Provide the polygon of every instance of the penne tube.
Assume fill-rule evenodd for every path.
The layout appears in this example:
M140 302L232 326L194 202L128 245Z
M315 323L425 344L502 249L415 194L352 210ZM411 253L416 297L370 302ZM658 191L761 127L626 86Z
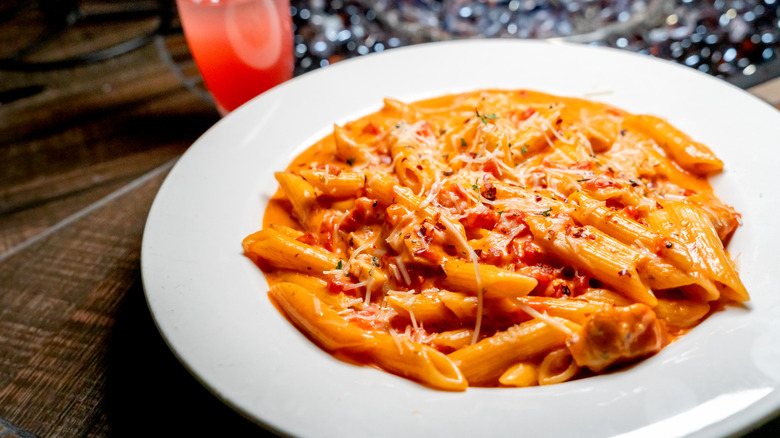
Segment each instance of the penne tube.
M409 190L400 188L397 191L398 182L385 173L373 171L368 171L366 174L366 187L369 198L380 200L378 201L385 205L389 205L397 203L405 207L410 210L417 210L423 199L416 195ZM431 218L437 213L432 209L422 209L424 216Z
M648 221L653 228L658 231L665 243L660 249L660 256L688 274L694 280L694 284L682 288L690 298L706 302L716 300L720 297L720 291L714 282L708 277L705 264L701 263L701 259L694 256L688 247L680 238L680 234L676 230L681 226L677 218L673 217L673 209L664 207L659 203L657 207L649 212Z
M598 303L610 306L627 306L634 303L634 301L624 295L609 289L599 288L590 288L584 293L577 297L583 299L591 303Z
M425 171L421 163L421 160L415 151L411 146L396 146L391 148L395 171L395 173L401 185L408 187L414 194L421 194L429 189L434 180L433 176L428 172Z
M570 351L564 347L555 350L547 354L541 362L538 369L538 382L540 386L561 383L569 380L579 372L580 368L572 357Z
M486 264L479 264L478 269L485 298L507 297L511 298L525 296L535 288L537 284L536 279L509 270ZM474 263L453 259L444 261L443 268L446 276L441 283L446 287L458 291L462 291L473 294L478 294L477 274Z
M674 245L650 228L630 219L624 214L607 207L605 202L594 199L581 192L576 192L569 197L570 202L575 206L572 212L572 217L584 224L593 226L627 245L634 245L646 250L646 258L638 264L637 269L644 283L654 290L678 288L690 285L695 283L706 289L712 290L712 286L707 280L688 273L691 269L691 257L684 245ZM659 258L652 251L657 249L663 252L663 258Z
M326 272L338 269L339 265L345 266L345 261L339 256L324 249L306 244L271 229L266 229L248 236L243 242L245 253L254 260L262 260L279 269L289 269L317 276L324 276ZM387 278L383 272L374 269L373 265L362 260L356 260L349 265L349 274L353 275L362 282L372 277L371 290L380 290L385 283Z
M703 212L689 203L667 201L662 204L669 222L668 233L674 233L692 255L692 260L699 262L697 268L701 270L705 276L716 283L721 293L730 299L738 301L749 301L749 295L738 275L732 261L727 254L715 230Z
M294 283L280 283L271 287L268 294L281 308L292 322L317 343L320 347L329 352L347 349L353 354L370 350L376 341L370 333L356 325L347 321L334 310L324 305L318 305L318 299L315 294Z
M355 298L347 295L342 292L338 293L333 293L328 290L328 284L325 280L298 272L292 271L281 270L274 273L273 278L273 283L292 283L302 287L315 295L321 302L321 306L328 306L334 309L341 310L348 308Z
M387 205L398 203L410 210L416 210L423 199L417 196L409 190L398 190L394 189L399 185L396 180L385 173L372 171L366 172L366 188L369 198L376 199L382 204Z
M605 202L595 199L580 191L571 194L568 199L571 204L571 216L581 224L593 226L624 243L631 244L638 242L647 248L655 248L659 243L660 237L647 227L608 207Z
M535 386L539 384L539 367L536 363L529 361L524 361L516 364L507 369L499 378L499 383L504 386L523 387Z
M521 303L525 304L539 312L574 322L578 324L583 324L591 314L605 308L607 304L596 303L578 299L569 299L533 296L527 296L516 299Z
M653 309L659 319L672 326L683 328L692 327L703 319L710 312L710 305L704 302L689 300L663 299L659 299L657 306Z
M297 239L305 235L304 231L297 230L288 226L277 224L271 224L267 227L269 228L294 239Z
M636 267L643 257L641 253L592 227L574 228L564 229L542 216L529 216L526 221L534 237L534 241L560 259L571 262L576 268L589 272L596 278L637 301L653 306L657 303L655 296L648 286L643 283Z
M701 143L695 141L685 134L662 119L654 116L646 115L630 115L625 118L623 126L632 129L636 129L656 141L682 168L700 175L707 175L719 172L723 167L723 162L715 156L709 148Z
M361 164L368 161L369 152L365 146L358 144L356 140L352 137L346 128L334 125L333 132L333 137L336 149L336 156L344 162Z
M474 321L477 315L478 299L476 296L471 296L456 292L448 291L440 291L437 295L443 304L461 321Z
M509 367L518 362L542 356L552 350L563 346L568 335L560 330L542 321L534 320L521 323L462 349L456 351L448 355L460 369L469 383L473 385L493 385L497 383L499 378ZM556 320L573 330L580 329L577 325L562 319Z
M637 271L644 283L654 290L663 290L683 287L694 284L695 279L681 270L666 262L664 260L648 251L644 251L644 258L637 263Z
M455 315L435 293L411 294L402 294L387 294L385 298L388 304L401 315L407 315L416 328L418 325L423 324L427 327L445 324L453 324L456 320Z
M444 354L428 346L413 342L404 336L381 333L376 333L376 346L372 351L371 357L377 365L391 372L423 383L438 389L453 391L462 391L467 388L468 382L456 364Z
M389 116L392 116L404 120L408 118L416 115L416 111L412 106L401 101L396 99L388 98L383 99L383 104L382 112Z
M316 207L316 194L313 186L307 182L300 176L286 172L276 172L274 175L292 205L292 211L293 215L305 229L309 229L309 225L308 221L311 214Z
M245 253L254 260L262 260L277 268L284 269L290 269L305 273L321 276L323 272L334 269L339 264L339 256L321 248L308 245L272 229L264 229L245 238L243 244Z
M461 328L459 329L449 330L433 333L429 335L429 345L434 348L441 351L451 351L463 348L470 344L473 336L473 329Z
M464 391L468 384L459 370L447 356L430 347L412 342L408 338L381 332L365 330L353 323L348 322L335 311L325 306L318 305L318 299L315 294L294 283L280 283L271 287L269 294L279 305L292 321L322 348L330 353L340 353L352 357L365 359L388 371L429 385L438 389L456 391Z
M323 170L310 170L307 169L299 171L302 178L322 193L335 198L353 197L363 188L364 178L363 173L353 172L341 172L337 175L330 175Z
M587 123L583 125L586 137L590 142L593 153L600 153L608 151L616 141L620 129L619 124L614 117L604 116L594 116L588 118Z

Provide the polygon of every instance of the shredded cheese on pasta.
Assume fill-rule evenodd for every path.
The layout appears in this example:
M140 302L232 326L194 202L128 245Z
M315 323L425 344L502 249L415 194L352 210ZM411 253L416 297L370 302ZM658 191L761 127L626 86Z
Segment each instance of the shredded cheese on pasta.
M659 117L633 114L601 103L525 90L479 90L407 104L388 98L382 110L334 128L334 134L316 143L279 174L285 183L266 213L264 229L244 239L244 251L264 269L271 285L269 295L296 325L325 349L444 390L463 390L467 386L494 386L556 383L581 376L581 367L597 373L652 354L702 321L710 312L711 304L750 299L724 244L742 223L741 215L716 197L706 178L724 165L710 150ZM566 370L550 378L550 363L566 362ZM508 376L519 367L526 373L544 372L519 379ZM310 183L299 175L323 175Z

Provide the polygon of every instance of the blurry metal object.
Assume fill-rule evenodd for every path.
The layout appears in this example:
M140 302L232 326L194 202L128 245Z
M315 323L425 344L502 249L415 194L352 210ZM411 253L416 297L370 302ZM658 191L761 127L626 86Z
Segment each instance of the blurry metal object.
M626 33L640 25L653 26L661 24L671 6L671 0L606 1L578 0L538 1L531 0L359 0L363 6L375 10L379 20L403 39L414 43L480 37L558 39L581 43L597 42L615 34Z
M618 0L558 0L545 2L533 0L291 0L295 31L296 74L304 73L344 59L422 42L472 37L505 38L531 38L580 43L617 48L676 62L726 80L745 89L780 74L780 67L776 61L780 55L780 0L648 0L640 1Z
M104 60L129 52L152 42L156 35L169 31L172 17L171 0L143 1L109 1L41 0L36 2L18 1L10 5L6 4L0 15L0 25L17 20L13 25L27 28L28 39L15 41L9 52L9 44L5 44L0 56L0 69L20 71L39 71L68 68ZM135 23L138 28L137 36L117 41L111 41L110 25ZM103 43L86 41L92 36L108 41ZM58 44L70 43L67 50ZM74 45L80 45L83 50L78 50ZM74 34L66 37L68 32Z

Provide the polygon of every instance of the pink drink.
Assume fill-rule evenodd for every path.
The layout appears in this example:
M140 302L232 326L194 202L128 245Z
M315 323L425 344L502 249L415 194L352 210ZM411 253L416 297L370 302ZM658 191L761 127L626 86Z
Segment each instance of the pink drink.
M214 97L220 110L228 113L255 96L292 77L294 63L293 59L292 24L288 0L176 0L182 25L191 51L208 88Z

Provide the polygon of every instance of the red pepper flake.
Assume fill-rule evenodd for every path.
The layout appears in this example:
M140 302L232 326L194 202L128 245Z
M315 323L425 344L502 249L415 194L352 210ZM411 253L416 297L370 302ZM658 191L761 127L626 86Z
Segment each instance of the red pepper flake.
M484 189L482 190L481 195L486 199L492 201L496 199L497 191L496 187L491 183L486 181Z

